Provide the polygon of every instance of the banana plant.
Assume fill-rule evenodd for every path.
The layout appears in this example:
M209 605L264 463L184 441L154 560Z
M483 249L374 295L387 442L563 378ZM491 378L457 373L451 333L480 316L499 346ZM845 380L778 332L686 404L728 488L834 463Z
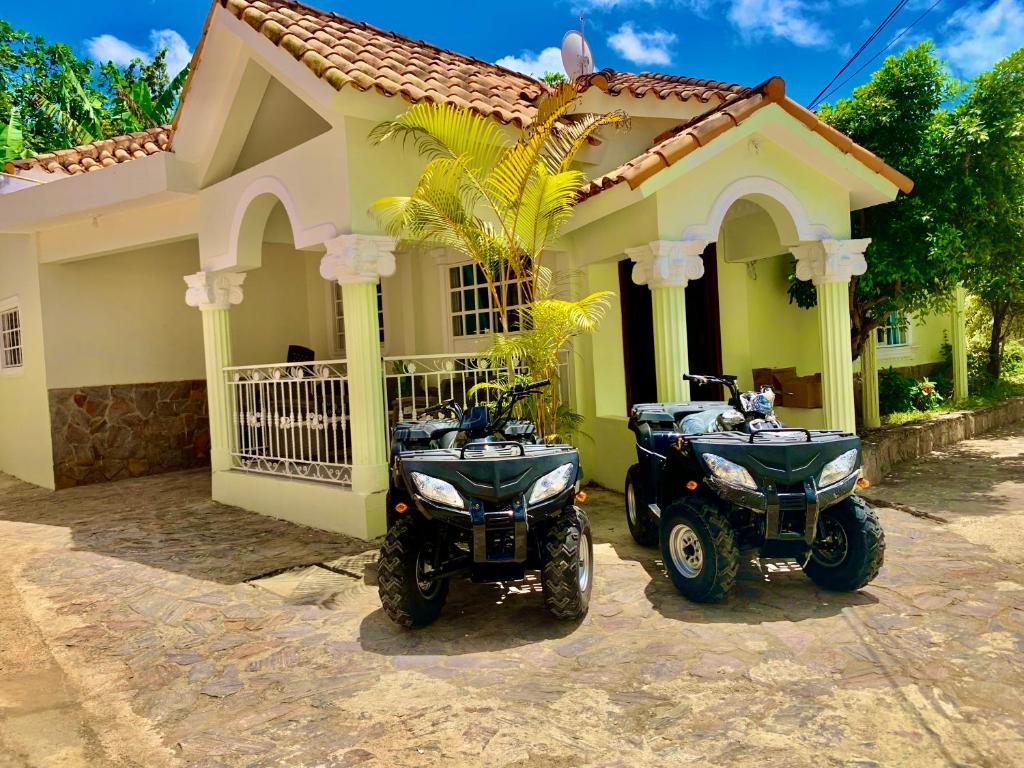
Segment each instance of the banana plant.
M6 124L0 124L0 168L9 161L27 157L30 153L25 140L24 129L19 111L13 108Z

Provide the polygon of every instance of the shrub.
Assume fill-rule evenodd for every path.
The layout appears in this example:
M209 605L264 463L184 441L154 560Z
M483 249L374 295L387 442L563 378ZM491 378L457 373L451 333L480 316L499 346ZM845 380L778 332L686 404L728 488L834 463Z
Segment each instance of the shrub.
M914 409L914 395L918 388L917 383L912 378L902 374L891 367L879 373L879 403L881 416Z
M935 382L925 378L915 384L912 399L914 407L918 410L923 411L931 410L941 406L945 399L938 390Z

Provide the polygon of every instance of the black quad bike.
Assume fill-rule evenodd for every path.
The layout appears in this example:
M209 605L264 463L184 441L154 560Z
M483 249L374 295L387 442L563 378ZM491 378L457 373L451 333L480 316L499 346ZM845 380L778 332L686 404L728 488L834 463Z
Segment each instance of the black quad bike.
M380 554L378 570L379 594L387 616L404 627L424 627L437 619L446 601L451 576L467 575L476 582L505 582L524 578L527 569L540 569L545 605L558 619L575 620L587 614L592 586L593 550L591 528L585 512L575 504L580 482L579 454L573 446L541 444L531 421L511 419L517 402L535 396L549 381L516 385L504 392L492 407L476 406L464 412L452 399L424 412L427 418L400 423L394 428L387 509L388 532Z
M883 564L884 534L875 512L856 494L862 460L860 439L856 435L835 431L784 428L774 416L772 389L740 394L734 376L685 376L689 382L727 386L731 396L727 402L694 402L634 405L628 426L636 434L638 462L629 469L625 486L627 523L636 542L649 547L660 542L663 563L678 591L696 602L718 602L725 598L737 576L741 550L755 550L760 558L795 558L815 584L832 591L854 591L873 581Z

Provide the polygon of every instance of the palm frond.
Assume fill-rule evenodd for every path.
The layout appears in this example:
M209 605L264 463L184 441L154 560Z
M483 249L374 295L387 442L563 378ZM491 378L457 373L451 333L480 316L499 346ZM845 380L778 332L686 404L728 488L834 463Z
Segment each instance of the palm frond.
M577 155L587 144L591 137L601 129L608 126L620 127L628 124L628 117L624 111L615 111L610 113L600 114L586 114L577 116L558 125L558 130L552 132L552 136L545 146L544 161L552 173L564 172L570 168Z

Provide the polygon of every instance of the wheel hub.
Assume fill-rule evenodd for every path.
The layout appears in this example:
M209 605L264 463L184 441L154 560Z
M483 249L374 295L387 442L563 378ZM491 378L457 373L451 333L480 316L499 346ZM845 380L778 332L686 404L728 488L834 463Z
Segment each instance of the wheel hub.
M669 550L673 564L679 573L686 578L696 578L703 569L703 549L699 537L693 529L683 523L679 523L674 526L669 537Z
M416 579L417 589L424 598L431 599L438 591L441 587L441 580L433 577L434 568L428 553L422 548L417 555L416 568Z
M819 521L818 536L812 547L812 558L819 564L825 567L835 567L842 563L847 555L849 545L845 531L838 521L832 518L824 518Z
M591 577L591 562L589 537L582 533L579 540L578 567L578 583L581 591L586 591L589 585Z

